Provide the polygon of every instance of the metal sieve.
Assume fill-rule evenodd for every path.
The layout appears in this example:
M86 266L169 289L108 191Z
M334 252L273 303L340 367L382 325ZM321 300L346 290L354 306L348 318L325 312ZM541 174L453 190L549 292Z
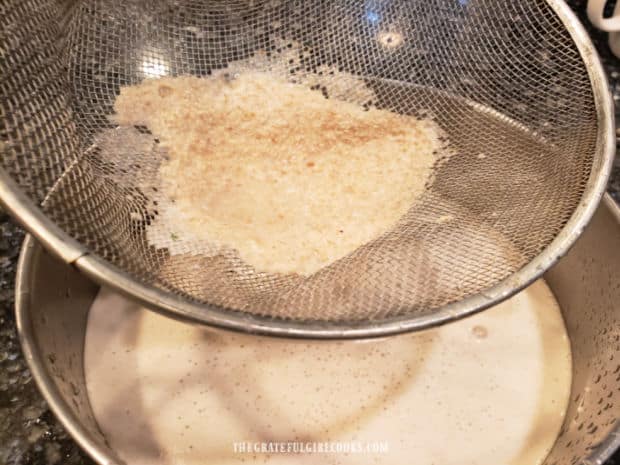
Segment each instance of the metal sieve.
M0 198L9 210L52 251L100 283L110 285L167 314L213 325L267 334L324 338L374 336L426 328L472 314L514 294L540 276L568 250L590 219L604 190L615 147L612 105L601 65L580 23L561 0L298 1L142 1L98 0L78 2L44 0L8 1L0 6L2 145ZM426 190L394 228L309 277L257 272L232 251L213 257L194 244L173 245L148 243L147 230L158 216L157 168L166 154L147 127L117 127L110 118L120 88L153 77L185 75L207 76L224 69L234 70L239 64L269 71L276 69L301 86L309 75L321 75L320 84L313 89L329 98L355 101L361 83L373 96L360 104L409 115L430 114L446 136L452 156L438 161ZM130 135L109 149L100 136L112 131ZM341 77L354 76L348 85Z

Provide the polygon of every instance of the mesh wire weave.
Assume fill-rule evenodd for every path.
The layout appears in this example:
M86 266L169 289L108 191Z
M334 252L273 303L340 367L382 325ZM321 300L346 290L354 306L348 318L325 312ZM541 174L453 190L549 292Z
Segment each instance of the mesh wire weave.
M583 60L561 20L544 0L420 0L387 2L382 0L292 1L279 0L181 1L96 0L79 2L67 12L52 0L7 1L0 6L3 27L0 93L2 113L2 166L60 227L105 259L142 281L193 300L260 315L297 320L348 321L426 315L445 305L479 293L514 273L548 246L576 210L591 172L598 128L591 84ZM157 175L157 162L164 154L151 134L141 128L126 128L135 134L110 160L96 143L98 134L113 127L108 115L121 86L138 83L151 75L207 75L236 61L250 59L259 49L275 56L301 43L301 54L287 66L291 80L325 66L361 77L377 98L372 105L406 114L428 109L448 137L454 156L437 164L432 185L395 229L308 278L256 273L233 253L211 258L192 248L180 256L147 243L145 230L159 212L148 181ZM501 238L515 250L508 258L491 238Z

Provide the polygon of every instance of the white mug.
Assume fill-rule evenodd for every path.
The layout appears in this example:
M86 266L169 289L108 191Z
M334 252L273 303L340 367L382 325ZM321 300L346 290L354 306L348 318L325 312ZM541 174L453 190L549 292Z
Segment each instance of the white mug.
M603 18L603 13L607 0L589 0L587 7L587 14L590 21L594 26L602 30L609 32L609 45L612 52L615 55L620 58L620 0L616 4L612 17L608 18Z

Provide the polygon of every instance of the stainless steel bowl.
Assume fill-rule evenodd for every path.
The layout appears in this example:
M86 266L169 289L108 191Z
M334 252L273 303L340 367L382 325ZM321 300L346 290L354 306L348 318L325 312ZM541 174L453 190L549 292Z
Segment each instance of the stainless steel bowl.
M620 209L608 195L600 206L591 223L569 254L544 275L559 302L571 342L573 357L573 381L571 398L565 423L558 440L543 465L587 465L602 464L620 445ZM97 426L86 393L83 362L84 343L88 312L99 287L74 269L49 255L30 236L24 243L17 276L17 322L24 353L37 383L48 403L72 436L100 464L123 464L111 448Z

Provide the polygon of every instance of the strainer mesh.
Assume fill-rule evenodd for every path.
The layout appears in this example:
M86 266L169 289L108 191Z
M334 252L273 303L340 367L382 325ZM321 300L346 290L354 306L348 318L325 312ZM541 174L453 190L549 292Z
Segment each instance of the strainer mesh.
M584 62L563 23L545 0L293 1L177 1L95 0L79 2L67 9L50 0L8 0L0 5L2 160L2 166L60 227L100 256L143 281L195 301L256 314L298 320L349 321L429 314L447 304L478 293L516 272L550 244L578 206L592 168L598 128L592 88ZM145 231L158 213L155 198L158 161L166 154L146 128L120 128L128 134L112 156L97 143L99 134L114 127L109 118L121 85L136 84L150 76L187 74L205 76L234 62L251 59L259 50L269 54L273 62L284 56L291 81L303 82L303 76L320 68L334 70L333 81L342 71L360 78L376 97L367 104L407 114L427 110L446 134L453 156L436 164L433 183L395 229L308 278L257 273L232 251L212 258L190 243L182 254L171 254L166 244L149 245Z

